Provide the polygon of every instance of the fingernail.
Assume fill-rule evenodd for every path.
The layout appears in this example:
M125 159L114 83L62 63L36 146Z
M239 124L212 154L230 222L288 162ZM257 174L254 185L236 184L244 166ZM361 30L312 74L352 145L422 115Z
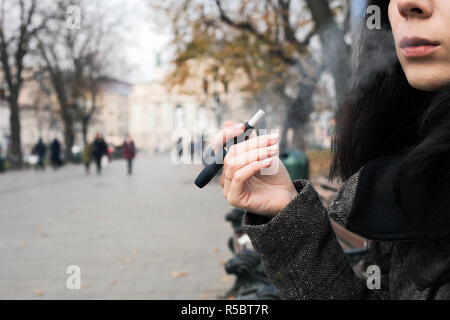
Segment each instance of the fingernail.
M272 158L268 158L266 160L265 158L262 162L265 164L269 164L272 163Z
M237 124L233 126L233 129L237 131L238 130L244 130L244 124L240 123L241 124Z
M278 153L279 149L278 145L273 145L275 146L271 146L267 148L268 150L269 155L273 155Z
M226 122L225 127L230 127L234 125L233 121L229 120L227 121Z
M279 138L279 134L271 134L269 137L269 141L272 143L277 141Z

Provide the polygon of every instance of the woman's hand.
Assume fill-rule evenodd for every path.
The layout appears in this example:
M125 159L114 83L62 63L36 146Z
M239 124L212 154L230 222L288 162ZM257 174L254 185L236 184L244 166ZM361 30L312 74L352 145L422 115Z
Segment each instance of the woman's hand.
M257 214L270 217L274 216L287 206L298 194L286 169L278 156L278 135L271 135L257 136L252 134L249 140L231 146L224 160L224 164L220 182L223 189L223 193L228 202L234 206L251 212ZM214 140L217 145L222 144L243 132L243 125L228 123L227 128L217 134Z

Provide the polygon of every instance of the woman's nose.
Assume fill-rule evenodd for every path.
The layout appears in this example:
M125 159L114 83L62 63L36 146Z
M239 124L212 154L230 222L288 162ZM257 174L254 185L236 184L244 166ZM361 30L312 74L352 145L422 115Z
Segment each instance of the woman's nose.
M427 18L431 16L433 12L433 3L432 5L433 0L398 0L397 5L400 15L406 19L415 18L419 18L423 19Z

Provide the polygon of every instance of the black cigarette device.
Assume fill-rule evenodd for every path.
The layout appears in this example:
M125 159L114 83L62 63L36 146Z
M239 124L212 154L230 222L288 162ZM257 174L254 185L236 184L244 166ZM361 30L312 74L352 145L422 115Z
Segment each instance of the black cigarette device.
M195 180L195 184L200 188L202 188L208 184L215 176L219 172L223 166L223 160L227 152L227 146L229 146L232 139L234 144L248 139L256 124L266 113L260 109L249 121L245 123L245 129L243 133L237 137L232 138L224 144L220 154L214 154L214 159L212 163L207 165L201 172Z

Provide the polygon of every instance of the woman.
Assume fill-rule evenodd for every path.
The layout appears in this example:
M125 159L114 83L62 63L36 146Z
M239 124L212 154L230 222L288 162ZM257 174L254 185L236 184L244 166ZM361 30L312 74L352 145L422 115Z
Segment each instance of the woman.
M57 138L55 138L52 142L50 147L51 151L51 159L52 165L54 169L58 169L61 165L62 167L61 154L61 144Z
M87 141L85 141L83 150L82 155L82 161L85 167L85 173L87 176L90 172L90 166L92 159L92 145Z
M127 161L128 174L131 175L132 173L132 164L134 157L135 159L136 152L135 145L133 140L130 135L127 135L123 145L123 150L124 156Z
M97 133L93 143L92 144L92 155L95 160L97 170L97 174L101 174L102 164L102 158L104 155L108 155L108 148L106 143L104 139L103 138L102 134L98 133Z
M38 159L37 163L35 167L36 170L39 169L45 170L45 158L47 150L47 147L43 142L42 138L39 138L38 142L35 146L33 150L33 154L37 155Z
M309 182L303 180L291 181L285 168L276 156L278 136L255 137L232 147L224 160L221 183L225 197L233 206L247 210L242 224L263 261L266 273L284 299L450 299L450 24L450 1L432 0L370 0L368 5L377 5L381 8L382 30L363 30L358 65L350 99L341 107L338 117L336 138L333 143L333 161L330 175L345 181L328 210L322 206L317 194ZM334 235L329 217L351 231L370 239L366 266L375 265L381 272L381 284L378 289L371 290L365 281L355 275ZM221 131L218 138L224 141L243 132L240 124ZM275 164L281 166L275 175L263 175L260 170Z

